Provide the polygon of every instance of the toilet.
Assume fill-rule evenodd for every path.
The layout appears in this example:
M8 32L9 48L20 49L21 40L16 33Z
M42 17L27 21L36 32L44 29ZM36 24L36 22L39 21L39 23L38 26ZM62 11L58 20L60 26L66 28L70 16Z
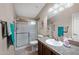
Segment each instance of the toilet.
M32 52L39 50L37 48L38 41L36 39L35 41L31 41L30 44L32 47Z

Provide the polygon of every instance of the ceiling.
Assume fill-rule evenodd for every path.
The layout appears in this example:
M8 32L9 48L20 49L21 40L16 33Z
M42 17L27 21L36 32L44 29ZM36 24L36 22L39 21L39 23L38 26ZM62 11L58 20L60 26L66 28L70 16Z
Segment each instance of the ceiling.
M38 15L41 10L45 5L45 3L16 3L15 5L14 3L15 11L17 16L24 16L32 18L34 18Z

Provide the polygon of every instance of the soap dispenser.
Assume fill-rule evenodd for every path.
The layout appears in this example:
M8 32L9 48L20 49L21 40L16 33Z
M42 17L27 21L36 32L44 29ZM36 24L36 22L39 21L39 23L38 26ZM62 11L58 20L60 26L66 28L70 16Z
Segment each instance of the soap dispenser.
M67 37L63 37L64 41L63 39L64 45L64 46L69 47L71 47L71 45L70 45Z

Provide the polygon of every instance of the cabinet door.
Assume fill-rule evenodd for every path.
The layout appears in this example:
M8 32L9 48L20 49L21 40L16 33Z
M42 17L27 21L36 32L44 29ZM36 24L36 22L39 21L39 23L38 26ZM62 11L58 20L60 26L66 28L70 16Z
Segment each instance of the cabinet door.
M39 41L38 42L38 55L55 55L55 53L52 53L54 52L49 49L49 48Z
M38 41L38 55L42 55L42 43Z
M41 55L51 55L51 51L45 46L44 47L44 43L43 45L42 43L38 41L38 54Z
M46 46L42 45L42 54L45 55L51 55L51 52Z

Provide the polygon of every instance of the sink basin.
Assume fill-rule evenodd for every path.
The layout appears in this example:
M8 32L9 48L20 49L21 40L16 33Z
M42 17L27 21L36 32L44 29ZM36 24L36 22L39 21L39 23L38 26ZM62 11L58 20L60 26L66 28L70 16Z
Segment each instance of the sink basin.
M54 40L56 39L48 39L47 38L46 43L53 46L62 46L63 44L63 42L59 41Z

